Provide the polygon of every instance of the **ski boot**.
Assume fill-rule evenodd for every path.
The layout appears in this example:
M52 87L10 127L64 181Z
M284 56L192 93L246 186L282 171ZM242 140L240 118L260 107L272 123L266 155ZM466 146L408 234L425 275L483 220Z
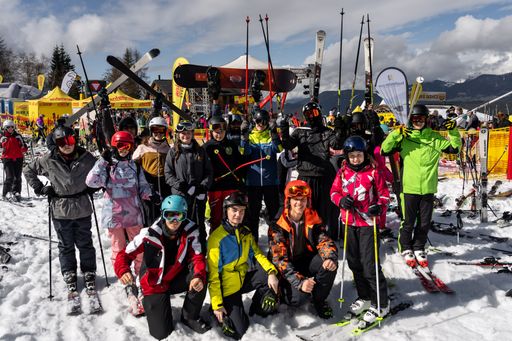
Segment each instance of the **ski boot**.
M95 272L84 272L84 278L87 296L89 300L89 314L95 314L102 313L103 309L97 293L95 284L96 276Z
M127 295L128 303L128 309L131 314L136 317L138 317L144 315L145 313L141 298L142 297L139 297L138 289L136 285L132 283L133 284L126 285L125 287L125 291Z
M360 320L357 327L361 329L365 329L366 328L377 321L378 318L384 318L388 313L389 315L390 307L390 303L388 300L388 305L385 307L380 309L380 315L379 313L378 308L373 306L368 309Z
M77 315L81 313L81 302L80 297L77 291L77 276L75 271L68 271L63 273L63 277L67 287L68 291L68 295L67 314L70 315Z
M321 302L314 301L314 307L319 317L323 319L329 319L333 317L333 311L328 302L326 301L319 301Z
M427 257L427 253L423 250L415 250L414 253L414 255L418 264L422 267L427 267L429 266Z
M357 317L370 308L371 304L371 300L364 300L360 298L357 298L350 306L347 312L343 317L345 320L349 320Z
M207 331L211 329L211 326L205 321L201 318L199 318L196 320L190 319L186 319L182 314L180 319L182 323L197 333L202 334L206 333Z
M12 200L16 202L20 202L21 201L21 197L20 193L16 192L13 192L12 195Z
M416 268L417 262L415 256L412 250L405 250L401 254L405 261L407 265L414 268L415 266Z

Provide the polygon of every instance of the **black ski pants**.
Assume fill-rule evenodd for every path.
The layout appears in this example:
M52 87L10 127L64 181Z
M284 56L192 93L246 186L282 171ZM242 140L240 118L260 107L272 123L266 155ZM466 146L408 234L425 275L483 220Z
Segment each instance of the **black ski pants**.
M332 288L336 275L337 270L333 271L328 271L322 267L323 259L318 254L309 260L303 259L297 262L292 262L293 266L298 272L306 277L313 277L316 283L312 292L311 295L301 291L292 285L285 279L281 279L280 284L280 288L283 300L287 305L296 306L300 306L311 296L314 302L322 302L326 300Z
M402 208L403 221L400 227L398 242L400 252L407 250L424 250L432 220L434 200L434 194L427 194L423 195L403 193Z
M186 292L182 308L182 315L185 320L198 320L200 316L200 312L206 295L207 286L205 282L202 291L198 292L188 290L191 281L194 275L191 264L188 268L183 271L171 282L169 291L162 294L156 294L144 296L143 303L144 307L150 334L157 339L163 339L170 335L174 329L174 324L172 316L171 300L170 295Z
M358 227L348 226L346 258L348 265L353 274L356 287L359 298L366 300L371 300L373 306L377 306L377 290L375 266L375 256L373 227ZM387 282L383 274L380 264L379 263L378 267L380 302L381 307L387 307L388 301L388 297ZM377 235L377 248L380 249L380 240L378 232Z
M195 199L187 201L188 207L187 218L195 222L198 226L200 243L201 243L203 253L206 255L207 245L207 238L205 222L206 200L206 193L205 195L205 200L201 200Z
M320 217L327 227L327 232L330 238L337 241L339 238L339 221L338 217L339 213L339 209L332 202L330 198L330 191L334 178L326 176L322 177L317 177L301 176L299 173L298 179L306 182L311 187L312 193L312 206L317 212Z
M59 257L62 273L70 271L77 272L77 262L75 254L75 247L79 249L80 263L80 268L83 273L88 272L96 272L96 256L95 249L93 245L91 227L91 216L78 219L53 219L53 224L59 240L58 246L59 252Z
M261 306L264 297L272 292L268 285L268 275L258 263L256 269L248 272L246 274L242 288L237 292L223 298L223 306L226 310L228 317L231 321L238 337L234 337L237 339L241 338L245 333L249 326L249 320L248 316L245 312L242 298L242 294L256 290L256 291L252 298L252 305L257 313Z
M259 226L260 214L262 206L262 200L264 200L268 216L269 221L273 222L277 219L279 210L279 190L277 185L273 186L251 186L247 187L248 203L247 211L245 217L245 223L250 229L256 241L258 241L259 235Z
M3 185L3 190L2 195L5 197L9 192L14 193L21 193L22 182L22 178L23 158L19 158L17 159L3 159L4 170L5 172L5 177Z

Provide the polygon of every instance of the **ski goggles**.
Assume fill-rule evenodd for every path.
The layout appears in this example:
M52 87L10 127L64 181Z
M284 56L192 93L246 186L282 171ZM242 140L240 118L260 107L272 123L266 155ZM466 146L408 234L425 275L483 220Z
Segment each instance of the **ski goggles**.
M217 132L227 131L226 130L227 127L225 123L217 123L219 124L214 124L210 125L210 130Z
M166 220L167 221L172 222L176 221L177 222L182 222L186 217L185 213L181 212L171 211L163 211L162 214L162 218Z
M165 134L167 129L165 128L167 127L159 126L155 126L151 127L151 133Z
M176 127L176 131L178 132L189 131L193 131L194 129L194 127L192 123L188 121L183 121L185 122L179 122L177 126Z
M304 115L309 118L311 118L321 116L321 113L319 109L315 108L311 109L304 111Z
M298 197L306 197L310 196L311 192L311 190L309 187L300 185L295 185L297 186L292 186L288 189L287 196L291 198Z
M8 125L10 126L6 126L5 129L13 129L16 127L14 126Z
M74 136L70 135L71 136L67 136L60 138L56 139L55 142L56 143L58 147L63 147L67 145L72 146L70 145L75 145L76 142Z
M124 142L118 142L116 146L117 150L120 151L130 151L133 147L134 146L130 143Z
M258 118L256 120L255 118L255 123L258 124L262 124L264 125L268 123L268 121L264 119Z
M426 116L420 115L413 115L410 117L410 121L413 122L425 122L426 120Z

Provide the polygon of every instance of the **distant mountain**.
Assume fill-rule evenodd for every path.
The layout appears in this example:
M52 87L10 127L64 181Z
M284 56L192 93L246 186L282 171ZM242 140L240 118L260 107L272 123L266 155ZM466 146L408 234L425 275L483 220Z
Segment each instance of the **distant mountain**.
M423 83L423 91L439 91L448 93L446 102L437 104L447 104L464 107L470 109L493 99L508 92L512 91L512 73L500 75L481 75L475 78L469 79L460 83L447 82L438 80ZM319 97L320 103L326 113L332 108L337 107L337 91L323 91ZM507 113L507 104L510 111L512 112L512 94L499 101L492 104L487 110L494 114L498 109ZM300 110L302 106L308 101L305 95L303 99L294 99L286 102L286 112L294 112ZM342 107L347 108L352 90L343 90L341 99ZM356 89L354 103L359 105L364 99L364 92ZM374 102L380 102L380 98L375 96Z

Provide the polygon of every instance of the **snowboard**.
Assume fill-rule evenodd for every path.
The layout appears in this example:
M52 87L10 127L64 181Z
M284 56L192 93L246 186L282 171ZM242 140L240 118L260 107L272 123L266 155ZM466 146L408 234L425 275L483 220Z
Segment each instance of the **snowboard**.
M185 64L177 67L174 72L173 78L179 86L186 88L207 88L208 84L207 69L211 66L206 66L190 64ZM245 81L246 69L216 67L220 72L220 87L224 89L245 89ZM285 69L274 69L275 83L272 84L272 90L275 92L289 92L293 90L297 83L297 77L292 71ZM269 80L273 77L269 77L266 70L261 70L266 74L263 90L269 91ZM251 80L256 69L248 69L249 80Z

